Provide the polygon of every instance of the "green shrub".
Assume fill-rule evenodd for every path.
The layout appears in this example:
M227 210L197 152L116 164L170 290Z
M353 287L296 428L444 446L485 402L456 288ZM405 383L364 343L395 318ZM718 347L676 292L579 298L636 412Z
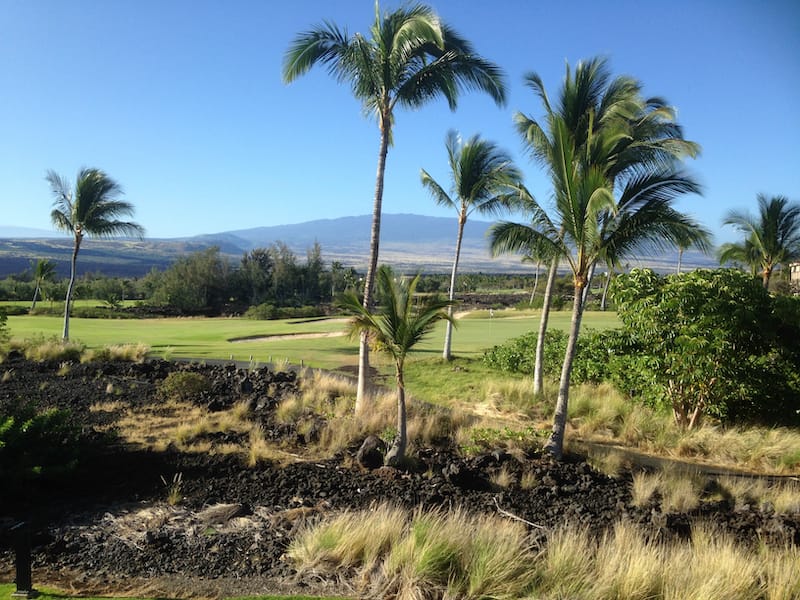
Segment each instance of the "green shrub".
M588 330L579 338L573 366L571 381L576 384L588 382L598 383L609 377L609 359L614 349L623 342L616 331L598 331ZM532 375L534 370L536 341L538 337L537 332L530 332L516 338L512 338L502 345L496 346L485 352L483 359L488 366L504 371ZM548 330L545 335L543 362L543 369L546 376L557 379L560 375L569 335L559 330Z
M69 415L67 411L53 409L39 414L32 404L18 401L0 407L0 481L5 488L9 489L22 482L41 477L61 475L75 467L78 455L78 428L69 423Z
M163 398L174 401L187 401L201 394L208 392L211 388L210 383L206 377L199 373L188 371L177 371L169 374L158 386L158 391Z
M7 315L5 309L0 308L0 344L5 344L8 340L10 336L7 323Z
M278 310L273 304L267 303L263 303L256 306L249 307L242 317L255 320L269 320L278 318Z
M612 375L622 386L622 390L651 404L672 410L681 425L691 428L704 413L728 422L758 422L768 424L797 424L800 420L800 379L796 366L800 361L800 299L770 296L758 280L734 269L701 270L663 277L650 270L635 269L630 274L617 276L611 288L623 326L621 335L629 338L613 362Z

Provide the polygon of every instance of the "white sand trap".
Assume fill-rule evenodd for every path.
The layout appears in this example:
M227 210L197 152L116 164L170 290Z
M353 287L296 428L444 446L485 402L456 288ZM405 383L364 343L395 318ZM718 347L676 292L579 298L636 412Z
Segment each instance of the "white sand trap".
M309 333L270 335L235 338L226 340L231 343L254 342L265 341L275 341L298 340L340 337L347 335L347 331L335 331L331 332Z

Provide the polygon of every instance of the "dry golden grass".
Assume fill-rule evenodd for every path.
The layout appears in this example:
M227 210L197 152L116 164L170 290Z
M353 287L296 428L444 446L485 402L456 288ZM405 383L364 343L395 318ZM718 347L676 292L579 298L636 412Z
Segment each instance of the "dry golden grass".
M656 493L660 491L663 487L663 478L660 473L653 474L640 472L633 475L632 482L632 504L637 507L640 507L648 505Z
M96 361L100 360L105 361L121 361L141 363L146 359L151 347L140 342L135 344L125 344L109 345L99 349L88 349L83 352L80 359L82 363Z
M527 540L527 532L521 524L493 516L474 516L460 509L449 511L415 511L411 513L388 504L382 504L367 511L344 513L320 524L308 525L291 543L288 554L302 569L334 573L344 569L354 574L352 582L357 591L375 597L416 598L520 598L530 585L534 574L527 568L534 557Z
M490 481L495 486L504 489L513 486L516 482L516 477L505 464L498 472L491 476Z

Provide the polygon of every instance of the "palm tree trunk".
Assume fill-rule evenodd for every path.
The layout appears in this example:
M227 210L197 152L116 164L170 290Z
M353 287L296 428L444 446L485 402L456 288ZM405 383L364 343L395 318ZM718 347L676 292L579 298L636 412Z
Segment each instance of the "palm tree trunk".
M41 280L37 280L37 282L31 306L30 311L33 311L35 308L40 289L40 286Z
M579 279L575 285L572 318L570 332L561 373L558 396L554 416L552 433L545 446L545 450L558 460L562 459L565 429L567 420L569 391L572 365L574 360L583 311L583 287Z
M533 392L534 396L540 395L543 390L543 362L545 335L547 330L553 288L558 266L558 258L554 257L551 264L545 289L538 333L535 358L534 373L534 383Z
M70 278L66 294L65 303L64 324L62 338L65 342L69 340L69 327L70 307L76 275L76 268L77 258L82 238L81 234L76 233L74 247L71 262Z
M682 258L684 250L683 247L679 247L678 250L677 274L679 275L681 274L682 266Z
M606 279L601 300L601 305L600 307L601 311L606 311L607 307L607 298L610 285L610 281L613 274L613 271L610 267L606 273Z
M770 267L765 267L763 271L762 280L763 287L768 290L769 288L769 283L771 276L772 268Z
M365 281L363 305L367 310L371 309L373 288L378 261L382 204L386 159L388 152L390 133L390 115L384 114L381 119L380 134L380 147L377 168L370 243L370 257ZM365 331L360 337L357 394L355 408L356 414L364 409L366 393L369 382L369 354L368 337Z
M451 303L454 299L457 270L462 242L463 236L463 232L466 221L466 215L463 209L459 216L457 240L456 244L455 255L452 269L449 293L448 299ZM446 327L443 354L443 359L448 360L452 360L451 347L453 324L449 319L446 323ZM448 308L448 316L452 319L453 309L452 304Z
M586 302L587 302L596 268L596 261L590 266L587 278L586 285L583 291L582 306L585 306Z
M535 277L534 285L532 291L529 302L529 306L532 306L536 293L538 287L540 271L541 261L537 260L536 262Z
M385 463L390 466L398 466L404 461L407 444L407 424L404 381L403 366L402 362L396 362L396 369L397 397L397 432L392 446L386 456Z

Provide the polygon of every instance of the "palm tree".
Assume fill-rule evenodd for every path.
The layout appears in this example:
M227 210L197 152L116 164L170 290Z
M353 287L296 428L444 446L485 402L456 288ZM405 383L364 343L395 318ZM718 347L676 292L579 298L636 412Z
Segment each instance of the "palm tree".
M118 198L123 193L119 184L102 171L94 168L83 168L78 174L74 191L70 189L69 181L52 171L48 171L46 177L54 197L54 208L51 213L51 220L57 229L72 232L74 241L69 282L66 295L63 334L63 340L69 340L69 322L70 306L76 275L77 256L84 236L110 237L120 235L143 236L144 229L137 223L118 220L117 217L131 214L134 206Z
M523 251L521 262L526 263L531 263L535 264L535 268L534 283L531 292L529 303L532 306L538 290L539 281L542 264L550 259L550 249L542 244L537 240L533 240L528 248Z
M723 225L733 225L747 236L740 248L733 245L724 246L721 258L727 260L745 258L749 264L759 264L764 287L768 288L771 275L775 267L800 258L800 204L791 202L784 196L774 196L770 198L763 194L758 194L757 198L759 209L758 217L754 218L749 214L738 211L730 211L723 221Z
M518 209L530 215L534 222L530 225L515 223L503 222L492 225L489 233L492 256L512 252L522 253L524 259L533 255L539 258L549 258L550 262L540 317L535 355L533 381L533 396L539 396L544 390L544 373L543 369L545 336L548 326L553 287L557 274L561 250L558 244L536 229L536 222L542 218L541 209L527 189L521 186L519 192Z
M386 464L396 466L404 460L407 443L407 431L404 368L406 357L413 347L432 330L439 320L453 321L447 309L452 305L452 301L429 297L424 300L415 299L414 295L420 276L419 274L409 281L404 280L396 281L390 269L378 269L378 285L385 303L376 313L364 307L358 296L352 293L345 294L339 303L341 308L353 315L350 325L351 335L366 334L372 338L376 348L390 355L395 362L397 391L397 433L392 446L386 456Z
M34 310L36 305L37 299L41 290L42 284L46 281L52 280L56 272L56 267L55 263L47 259L39 259L34 264L31 260L34 280L36 284L30 311Z
M459 92L463 89L475 89L487 92L499 106L505 102L505 88L501 69L477 55L470 44L441 21L431 8L420 5L410 6L382 15L376 0L375 17L368 37L358 34L351 36L330 22L295 37L285 56L283 67L283 81L290 83L319 63L326 66L337 81L350 83L353 94L362 104L365 113L374 115L378 123L380 138L370 240L370 256L365 283L363 304L368 310L372 301L373 287L378 260L383 189L387 153L391 142L395 108L398 104L410 108L416 108L437 97L445 97L451 109L455 109ZM359 356L359 376L356 406L356 412L362 409L367 384L368 362L368 348L366 335L361 335Z
M495 214L507 206L521 177L521 173L514 165L509 155L490 142L481 139L477 134L462 144L458 133L452 130L447 133L445 145L447 150L452 180L452 197L445 190L426 170L421 170L422 183L430 192L437 204L455 209L458 215L458 225L455 254L451 275L449 294L449 301L454 302L456 278L465 224L469 216L476 211L482 214ZM451 360L452 320L446 326L443 356L445 360ZM452 317L452 305L448 311Z
M712 240L712 233L705 228L698 228L697 232L695 232L695 236L691 236L677 241L678 253L677 274L680 274L682 270L682 261L684 252L690 248L697 247L702 253L708 253Z
M741 267L747 267L752 277L757 277L760 264L760 255L756 243L751 235L743 241L738 243L728 242L719 247L718 256L721 266L729 263L733 263Z
M572 364L582 317L586 289L595 265L600 260L613 264L634 252L677 243L681 236L692 237L698 226L692 219L676 211L671 205L680 194L699 193L699 186L676 166L678 159L696 152L696 145L682 140L680 129L667 121L672 113L660 99L641 99L639 83L629 78L611 79L603 61L594 60L578 65L573 76L568 67L556 110L551 104L540 78L534 74L528 76L528 82L543 102L546 112L545 126L521 114L515 118L533 156L543 164L549 173L553 188L552 217L531 198L529 204L532 224L525 233L533 239L549 240L572 271L574 294L571 327L560 380L552 434L545 447L557 458L562 454ZM522 238L513 236L500 244L511 250Z

